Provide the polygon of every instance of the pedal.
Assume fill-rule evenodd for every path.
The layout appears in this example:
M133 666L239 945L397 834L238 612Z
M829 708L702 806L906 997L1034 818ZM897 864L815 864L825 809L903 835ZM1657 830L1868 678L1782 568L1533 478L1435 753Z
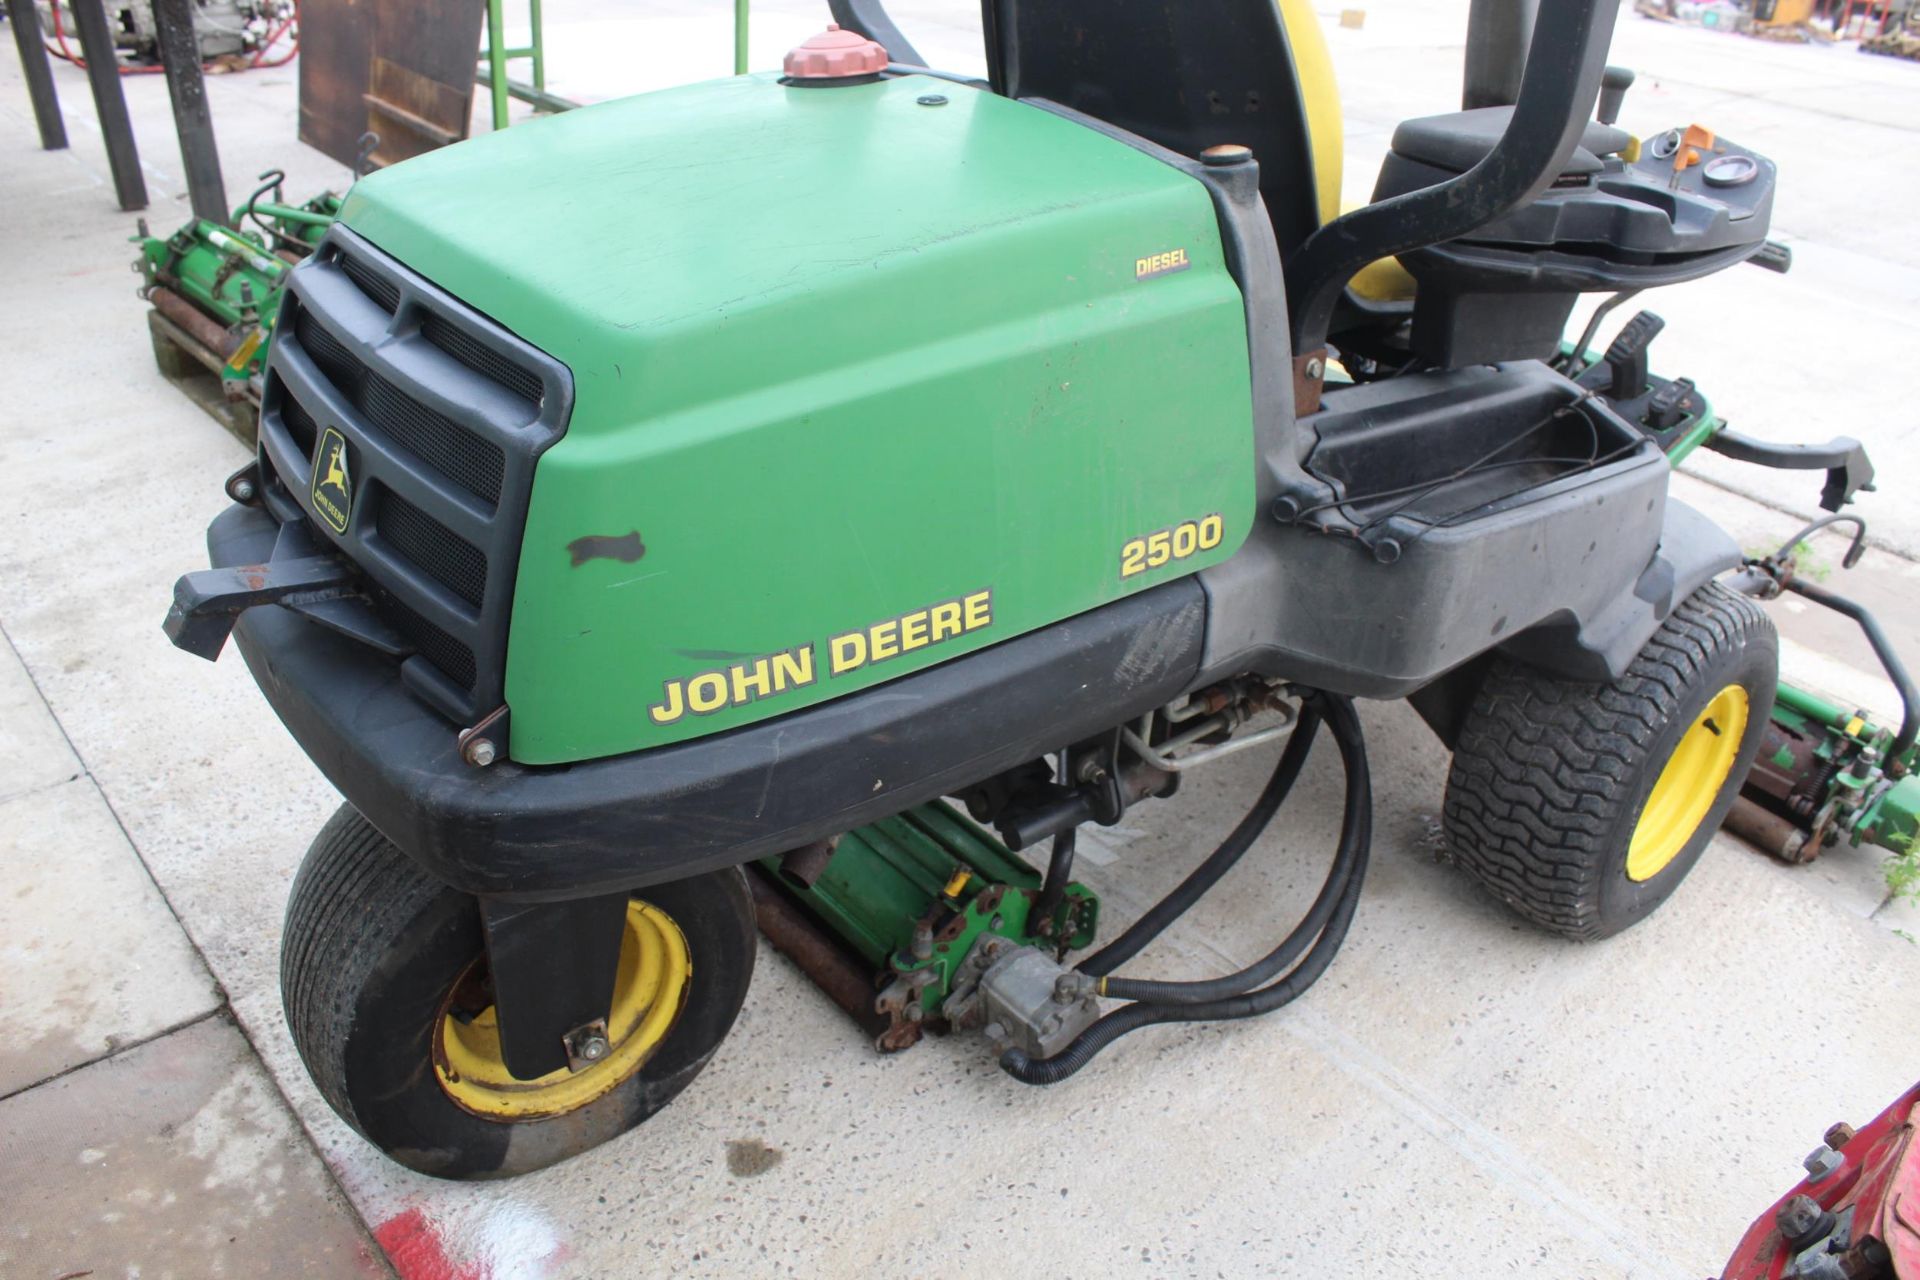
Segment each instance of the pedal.
M1665 320L1654 312L1644 310L1637 313L1620 331L1606 351L1604 360L1611 373L1611 383L1608 394L1613 400L1631 400L1646 393L1649 376L1648 348L1665 326Z

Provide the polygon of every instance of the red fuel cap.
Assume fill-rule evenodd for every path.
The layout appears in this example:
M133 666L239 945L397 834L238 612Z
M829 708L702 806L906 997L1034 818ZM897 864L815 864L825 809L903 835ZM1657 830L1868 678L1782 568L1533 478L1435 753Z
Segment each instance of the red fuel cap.
M830 24L826 31L809 39L787 53L783 62L787 78L798 80L840 79L875 74L884 70L890 59L883 46L855 32L844 30L836 24Z

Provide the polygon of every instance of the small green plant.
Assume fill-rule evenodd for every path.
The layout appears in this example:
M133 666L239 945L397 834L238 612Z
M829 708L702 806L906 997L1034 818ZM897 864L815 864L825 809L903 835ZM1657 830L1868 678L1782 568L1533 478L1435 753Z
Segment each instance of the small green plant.
M1889 857L1883 867L1885 879L1895 900L1904 899L1920 901L1920 852L1910 851Z

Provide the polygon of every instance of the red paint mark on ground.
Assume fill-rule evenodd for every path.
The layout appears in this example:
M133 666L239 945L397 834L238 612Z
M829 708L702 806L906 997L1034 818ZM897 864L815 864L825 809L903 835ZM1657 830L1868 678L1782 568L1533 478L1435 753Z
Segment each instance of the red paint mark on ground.
M483 1268L459 1263L449 1256L437 1228L421 1208L416 1206L384 1222L375 1229L374 1236L402 1280L489 1280Z

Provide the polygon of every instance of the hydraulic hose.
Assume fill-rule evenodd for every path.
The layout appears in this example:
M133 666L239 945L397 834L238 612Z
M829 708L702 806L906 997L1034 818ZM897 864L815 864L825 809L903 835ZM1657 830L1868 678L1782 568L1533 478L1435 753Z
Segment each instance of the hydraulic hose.
M1267 1014L1293 1001L1322 976L1342 944L1356 910L1370 854L1371 824L1370 779L1360 725L1349 699L1322 694L1324 713L1341 751L1347 790L1340 843L1327 883L1308 916L1271 955L1240 973L1202 983L1127 983L1134 990L1156 989L1161 994L1125 1005L1102 1017L1056 1056L1035 1060L1019 1049L1006 1049L999 1061L1004 1072L1028 1084L1052 1084L1073 1075L1118 1038L1142 1027L1166 1023L1239 1019ZM1246 994L1245 989L1282 969L1307 935L1307 927L1325 907L1324 926L1295 969L1277 981ZM1176 1004L1170 1000L1204 993L1206 998ZM1116 980L1109 978L1105 986L1113 995Z
M1052 846L1048 866L1039 896L1036 900L1031 919L1044 927L1053 917L1064 897L1067 884L1071 876L1075 853L1077 828L1071 827L1055 836Z
M1787 590L1852 619L1862 630L1890 680L1895 686L1902 705L1901 724L1886 752L1887 762L1899 762L1920 735L1920 689L1915 686L1898 654L1874 615L1858 603L1798 578L1791 578L1784 584Z
M1293 965L1310 944L1330 926L1334 914L1349 897L1347 890L1367 859L1370 843L1370 788L1363 751L1359 762L1359 786L1354 783L1354 770L1338 719L1342 712L1335 709L1332 716L1348 774L1340 840L1327 877L1308 912L1273 951L1254 964L1238 972L1211 979L1192 981L1164 981L1107 977L1098 989L1102 995L1156 1004L1205 1004L1261 987ZM1344 714L1352 717L1351 704L1345 704ZM1359 732L1356 718L1352 732Z
M998 1061L1003 1071L1024 1083L1042 1085L1057 1083L1073 1075L1118 1038L1142 1027L1171 1023L1233 1020L1267 1014L1293 1001L1319 979L1337 952L1358 902L1357 891L1344 896L1325 934L1309 951L1299 968L1278 983L1258 991L1204 1004L1160 1004L1137 1002L1123 1005L1094 1024L1063 1051L1050 1058L1034 1060L1018 1048L1008 1048Z
M1233 868L1268 825L1288 795L1309 754L1322 717L1311 700L1304 705L1287 746L1253 807L1227 837L1186 879L1117 938L1078 966L1081 971L1096 976L1106 975L1145 948L1176 919L1187 911Z

